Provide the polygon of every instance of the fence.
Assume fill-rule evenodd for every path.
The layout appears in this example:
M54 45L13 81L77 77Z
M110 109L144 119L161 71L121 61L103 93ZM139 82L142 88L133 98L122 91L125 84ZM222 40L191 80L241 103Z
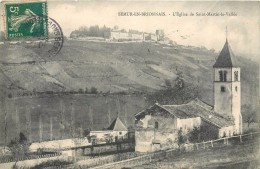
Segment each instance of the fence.
M119 161L123 161L129 159L131 159L138 156L138 153L132 152L129 152L125 153L121 153L119 154L106 156L92 157L91 158L87 157L85 159L81 157L76 160L79 160L76 165L77 166L80 168L91 168L97 166L104 165L110 163L118 162Z
M260 133L256 132L253 133L245 134L244 135L240 135L229 137L221 138L216 140L212 140L204 142L191 144L185 144L179 149L172 149L156 152L146 154L137 156L136 157L127 159L120 161L109 163L104 164L104 162L102 166L102 163L93 168L96 169L120 168L127 167L131 167L144 164L149 163L153 161L157 161L163 159L167 157L172 157L177 155L182 152L188 152L203 149L211 148L216 147L220 147L224 145L241 143L245 142L249 142L253 140L254 138L258 138L260 135ZM80 166L81 169L90 168L87 166Z
M218 139L199 143L189 144L184 144L180 149L176 149L162 150L161 151L144 154L141 154L134 152L117 154L108 156L90 157L78 157L74 160L79 162L72 165L65 165L61 168L77 168L84 169L91 168L98 169L105 168L103 169L110 168L115 168L132 167L137 165L141 165L169 157L175 156L182 152L188 152L198 150L203 150L208 148L219 147L223 147L223 145L234 144L246 142L249 142L260 136L260 133L256 132L247 134L228 137ZM50 156L60 155L60 153L53 154L48 154L36 157L38 158L42 158ZM28 158L33 159L32 157ZM51 168L53 167L48 167Z
M49 154L37 155L35 154L22 157L17 158L11 157L6 156L0 157L0 163L8 163L10 162L21 161L34 159L45 158L59 156L62 154L58 152L54 152L56 153Z

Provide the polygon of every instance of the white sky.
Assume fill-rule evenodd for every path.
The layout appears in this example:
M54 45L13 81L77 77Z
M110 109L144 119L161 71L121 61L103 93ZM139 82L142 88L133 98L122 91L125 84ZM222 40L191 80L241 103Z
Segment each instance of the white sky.
M121 1L104 1L100 0L96 1L79 1L48 1L48 15L59 23L65 35L68 36L70 32L82 26L100 25L101 26L105 25L111 27L118 24L119 28L132 29L149 32L155 32L156 29L163 29L166 35L179 44L198 46L205 46L210 49L213 48L217 51L221 50L224 44L226 35L225 31L225 27L228 26L228 38L233 51L237 55L242 55L246 57L255 58L259 57L260 41L260 2L175 2L163 1L159 2L151 1L129 1L125 2ZM117 13L122 11L123 12L131 12L136 11L141 12L145 11L152 12L165 12L168 14L172 14L172 12L194 12L233 12L237 13L237 16L230 17L224 16L223 17L209 16L204 17L200 16L176 17L171 16L159 17L158 16L140 17L129 16L123 17L118 16ZM188 37L184 39L180 36Z

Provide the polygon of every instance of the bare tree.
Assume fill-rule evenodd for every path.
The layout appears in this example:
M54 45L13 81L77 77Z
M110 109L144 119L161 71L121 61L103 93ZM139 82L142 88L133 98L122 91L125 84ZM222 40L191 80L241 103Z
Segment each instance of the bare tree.
M91 106L89 106L89 117L90 121L91 129L93 129L93 111Z
M108 112L108 123L110 126L111 122L111 111L110 102L108 102L107 98L106 101Z
M16 114L16 119L15 117L16 121L16 127L17 137L19 135L20 131L20 123L19 114L17 106L16 107L15 109L17 110L15 110Z
M26 127L28 139L29 142L33 141L31 139L31 115L30 108L28 107L26 107Z
M75 135L74 136L75 130L75 114L74 105L75 104L71 103L71 113L70 128L70 134L73 139Z
M64 133L65 127L65 123L64 110L65 112L64 104L62 100L60 100L60 118L59 116L60 120L60 137L62 140Z
M246 122L248 126L249 129L251 123L257 122L256 121L256 110L254 110L252 106L247 104L248 105L243 105L242 108L242 115L245 123Z
M43 129L42 124L42 116L40 113L39 118L39 141L42 142Z
M50 140L53 140L53 120L51 112L50 115Z

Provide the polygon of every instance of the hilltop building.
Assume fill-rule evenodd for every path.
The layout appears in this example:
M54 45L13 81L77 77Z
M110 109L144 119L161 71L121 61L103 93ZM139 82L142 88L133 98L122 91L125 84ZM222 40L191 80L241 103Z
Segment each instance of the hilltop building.
M164 30L156 30L156 33L157 41L164 41Z
M135 32L125 32L121 30L112 30L110 33L109 39L115 41L164 41L165 37L164 35L164 31L162 30L156 30L156 32L154 33Z
M124 41L131 40L144 40L144 34L140 32L141 33L133 33L127 32L123 32L119 30L115 30L111 31L110 35L110 39L113 40L120 40Z
M237 64L236 60L227 40L215 63L213 66L214 70L214 106L209 105L197 98L185 104L177 105L161 105L157 103L147 109L140 112L135 115L136 123L136 131L135 135L136 141L136 151L144 152L153 151L169 146L176 145L178 138L178 132L181 130L183 134L187 134L196 127L199 128L201 140L215 139L242 133L242 125L241 106L240 99L241 101L240 76L240 69Z

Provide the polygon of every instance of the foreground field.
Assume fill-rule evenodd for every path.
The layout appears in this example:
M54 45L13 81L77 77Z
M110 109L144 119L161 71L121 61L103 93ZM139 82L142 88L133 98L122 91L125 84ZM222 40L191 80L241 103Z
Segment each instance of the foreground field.
M172 169L201 169L201 168L206 169L223 169L227 168L246 169L257 168L259 165L259 161L256 159L259 159L259 152L260 154L258 142L254 143L246 143L238 145L232 145L215 148L206 150L194 151L195 152L184 153L172 158L168 158L160 161L144 165L133 167L133 169Z

